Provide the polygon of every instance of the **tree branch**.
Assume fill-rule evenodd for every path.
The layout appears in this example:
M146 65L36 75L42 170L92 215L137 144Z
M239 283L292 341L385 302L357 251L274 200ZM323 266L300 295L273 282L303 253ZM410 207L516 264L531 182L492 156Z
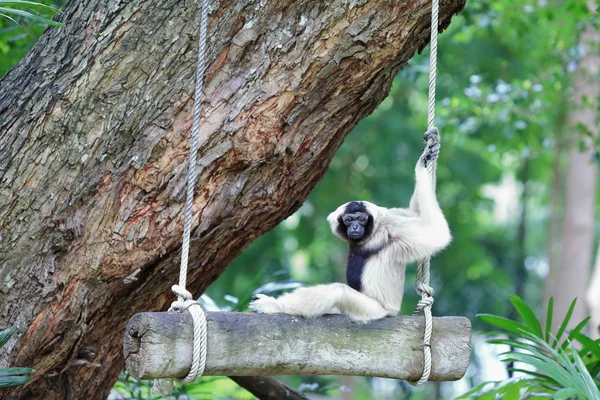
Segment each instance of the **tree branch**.
M308 400L308 398L285 385L276 379L271 377L257 377L235 376L228 377L236 382L240 386L247 390L260 400Z

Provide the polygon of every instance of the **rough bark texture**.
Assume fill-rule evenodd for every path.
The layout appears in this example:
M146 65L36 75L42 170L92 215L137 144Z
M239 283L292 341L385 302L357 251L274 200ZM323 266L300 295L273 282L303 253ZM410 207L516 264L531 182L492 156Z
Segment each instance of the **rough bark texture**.
M347 316L331 315L312 320L284 315L272 315L245 313L207 313L208 329L208 344L205 375L248 376L301 374L371 376L417 381L423 370L422 336L424 331L424 318L412 316L386 318L368 323L353 322ZM144 313L137 314L130 320L125 333L124 350L126 369L136 379L184 378L190 370L193 338L193 323L189 313ZM465 317L441 317L434 319L432 339L432 368L430 380L457 380L463 376L469 364L471 353L471 324Z
M34 367L37 371L31 385L0 393L0 398L89 399L105 398L123 366L120 338L129 317L139 311L164 310L173 298L168 288L176 278L182 227L187 139L189 134L198 31L197 4L182 0L71 0L58 17L67 27L49 29L30 53L0 83L0 326L16 325L19 331L0 354L0 364ZM318 181L346 134L387 95L394 75L428 40L430 2L341 0L323 3L316 1L215 0L209 22L208 64L201 131L202 137L188 288L198 296L246 245L297 209ZM464 0L443 0L440 11L441 27L447 26L451 16L464 6Z
M572 328L590 314L584 299L589 280L594 250L593 244L598 172L594 156L593 138L585 135L573 134L567 165L565 207L562 237L560 267L553 286L555 306L553 325L553 332L556 332L572 301L576 298L580 299L573 313L569 327ZM600 33L590 26L582 35L581 41L585 54L579 64L573 80L573 97L568 112L568 121L574 131L581 124L595 138L598 133L596 120L598 105L597 99L600 92L600 84L596 78L600 70L600 55L597 48L600 43ZM585 144L585 151L580 150L580 141Z

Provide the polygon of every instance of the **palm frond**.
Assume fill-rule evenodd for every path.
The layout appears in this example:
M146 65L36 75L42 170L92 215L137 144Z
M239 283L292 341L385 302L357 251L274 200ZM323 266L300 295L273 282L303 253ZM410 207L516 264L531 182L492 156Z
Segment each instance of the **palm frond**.
M29 0L0 0L0 16L6 18L19 25L20 25L16 18L38 22L48 25L65 27L65 25L61 23L52 20L51 16L59 11L59 10L52 6Z
M551 331L553 312L553 298L549 301L544 329L532 310L520 297L513 295L510 299L522 322L487 314L477 316L482 320L499 329L494 338L489 339L487 343L510 346L510 350L500 354L503 362L516 362L528 365L532 368L512 368L523 376L499 382L486 382L479 385L460 398L464 399L488 396L492 398L509 398L509 390L520 398L548 397L561 400L573 398L589 400L600 400L600 382L595 378L600 372L600 340L594 341L582 332L590 318L583 319L573 330L567 329L576 303L576 298L571 304L555 336ZM575 347L582 347L578 352ZM577 342L577 346L572 345Z

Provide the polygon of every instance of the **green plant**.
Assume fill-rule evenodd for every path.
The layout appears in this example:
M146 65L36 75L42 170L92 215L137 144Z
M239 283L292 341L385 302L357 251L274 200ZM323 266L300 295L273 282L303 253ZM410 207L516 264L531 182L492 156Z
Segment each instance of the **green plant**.
M114 397L125 400L156 400L160 399L169 400L197 399L216 400L252 400L254 396L239 386L233 381L225 377L203 377L196 382L185 385L175 380L173 390L168 396L163 396L153 393L152 389L154 382L149 380L134 380L127 372L123 372L120 376L113 390Z
M33 369L27 368L14 367L12 368L0 368L0 388L6 388L21 385L31 380L29 375L35 371ZM2 348L8 341L16 329L16 327L10 327L0 332L0 348Z
M18 21L19 18L36 22L40 22L48 25L59 26L63 26L65 25L54 21L47 14L54 14L59 11L55 7L34 1L26 0L0 0L0 16L8 19L18 25L21 25Z
M556 334L552 334L550 329L553 316L553 300L550 298L544 329L531 309L520 297L513 295L510 300L523 322L518 322L500 316L484 314L477 317L502 331L488 333L496 337L487 341L492 344L509 345L511 349L501 354L504 362L520 362L529 368L511 368L523 376L499 382L484 382L459 399L494 399L501 398L507 400L537 398L600 400L600 382L597 377L600 372L600 340L595 341L581 332L589 320L589 316L571 330L567 329L576 301L572 302L570 307Z

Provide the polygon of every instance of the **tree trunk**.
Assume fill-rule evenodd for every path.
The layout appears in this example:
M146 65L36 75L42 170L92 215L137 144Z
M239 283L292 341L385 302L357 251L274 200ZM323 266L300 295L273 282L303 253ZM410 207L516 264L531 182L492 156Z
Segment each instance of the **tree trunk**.
M0 393L0 398L105 399L123 366L121 339L126 322L137 311L164 310L173 299L168 287L176 281L182 223L188 133L190 125L198 30L197 4L181 0L86 0L71 0L58 17L67 27L49 29L30 53L0 83L0 327L16 325L19 331L0 353L1 365L29 366L37 370L31 385ZM221 0L213 3L209 24L208 63L201 130L202 137L190 259L189 288L198 296L246 245L296 210L320 178L347 133L385 98L395 74L429 40L429 2L339 0L326 3L306 1ZM441 3L440 20L443 28L464 5L464 0L446 0Z
M518 175L518 179L522 184L522 191L520 199L521 209L517 231L517 248L513 274L514 288L515 294L521 298L527 300L525 297L525 289L528 278L528 274L525 265L527 254L527 248L526 244L527 236L527 227L528 213L530 168L531 160L529 155L524 155ZM510 379L514 376L514 367L515 363L511 361L506 364L507 368L507 373ZM519 318L518 313L515 308L511 308L509 317L514 320ZM512 345L510 350L514 351L515 349Z
M523 188L520 201L521 205L521 212L517 229L517 252L515 263L514 277L515 287L515 294L522 298L525 298L525 287L528 278L528 274L525 265L527 254L527 248L526 244L527 236L528 205L529 199L529 184L531 160L528 155L523 158L518 178L522 182ZM514 309L511 312L511 318L515 319L519 317Z
M556 126L555 141L552 164L552 178L550 195L549 216L547 234L547 248L548 270L545 284L541 318L544 323L550 297L554 296L556 292L557 278L560 269L561 255L561 240L565 194L564 187L564 179L565 143L564 132L566 128L566 115L565 108L568 107L564 98Z
M600 338L600 245L598 249L590 283L588 287L586 295L587 305L590 311L590 336L595 340Z
M574 130L583 127L590 135L572 135L571 147L568 157L565 208L562 237L560 270L556 276L556 282L550 283L554 288L555 307L553 325L553 333L557 330L571 303L575 298L580 298L571 318L571 328L589 315L583 299L589 279L592 262L594 225L597 178L597 166L593 159L594 154L592 137L597 136L596 116L597 102L600 86L596 78L599 72L600 60L597 47L600 42L600 34L590 27L582 35L581 43L585 53L574 76L573 85L573 97L569 112L569 121ZM580 140L585 146L585 151L580 149Z

